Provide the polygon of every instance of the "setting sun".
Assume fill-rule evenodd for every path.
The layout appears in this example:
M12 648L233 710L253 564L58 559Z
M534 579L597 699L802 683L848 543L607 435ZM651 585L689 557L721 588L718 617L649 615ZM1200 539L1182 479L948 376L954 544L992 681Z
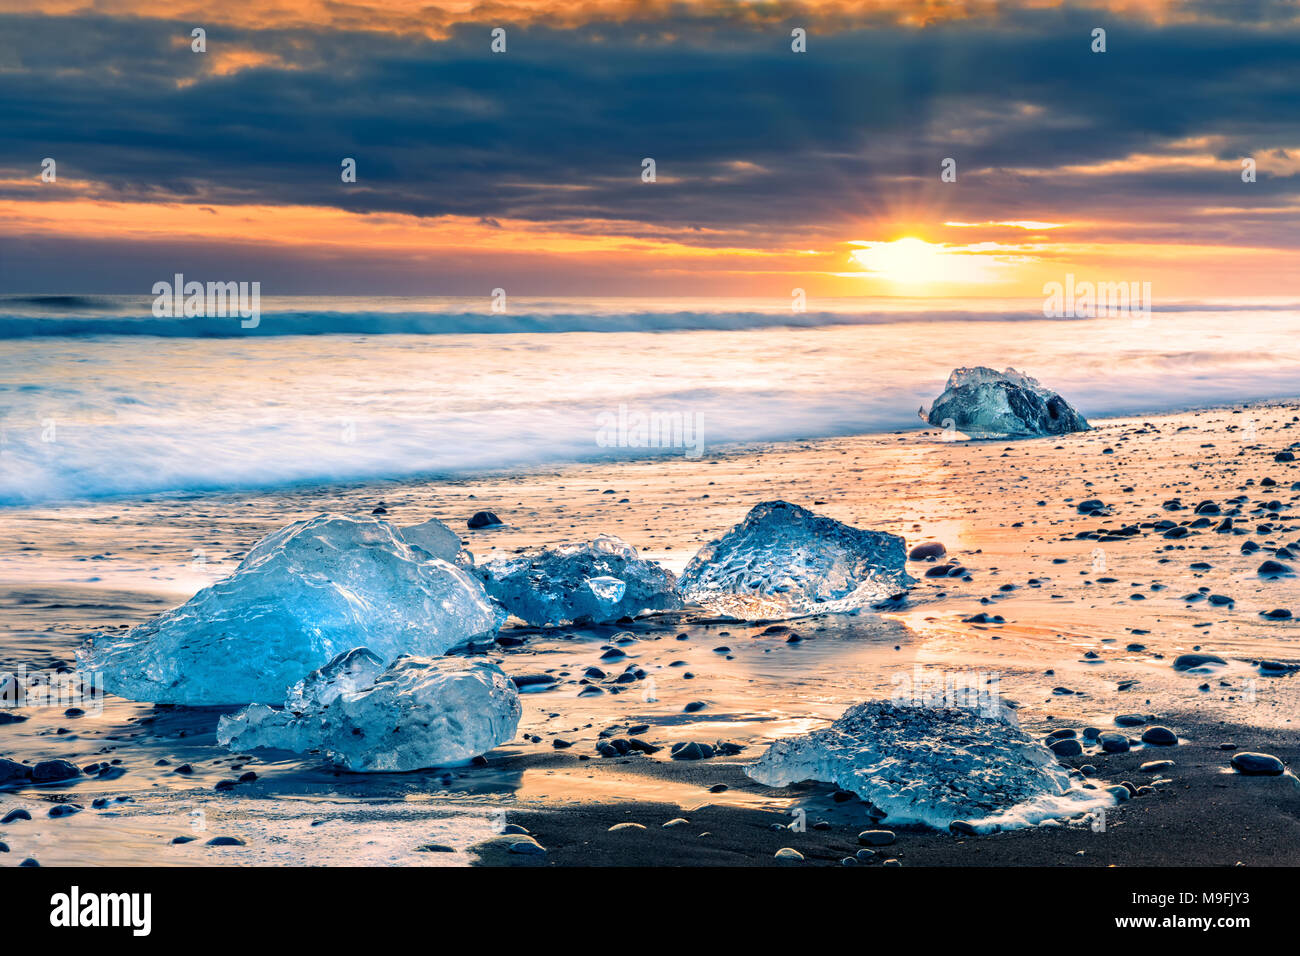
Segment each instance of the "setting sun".
M878 279L901 286L916 286L958 282L987 282L993 279L989 258L912 237L905 237L889 242L854 242L860 247L850 254L853 261L864 268L863 277Z

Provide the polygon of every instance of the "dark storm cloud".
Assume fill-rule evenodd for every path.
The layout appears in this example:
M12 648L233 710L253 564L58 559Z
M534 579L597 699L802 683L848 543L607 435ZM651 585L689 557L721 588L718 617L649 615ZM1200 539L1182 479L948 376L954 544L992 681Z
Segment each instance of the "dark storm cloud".
M320 204L356 211L551 221L622 218L646 225L781 231L798 225L831 230L847 220L915 205L966 220L1179 210L1190 204L1281 204L1298 193L1298 179L1261 166L1259 183L1245 196L1238 173L1240 157L1300 146L1300 29L1282 4L1201 4L1218 21L1160 26L1089 10L1021 12L918 29L886 25L810 36L806 55L789 51L789 24L740 25L721 19L591 24L571 30L510 27L508 54L492 55L487 25L461 25L444 41L390 34L209 28L207 55L189 52L189 23L82 17L0 17L0 168L34 178L44 155L58 159L61 178L92 181L97 195L144 202L188 198L214 203ZM1143 153L1178 155L1171 143L1210 136L1223 169L1148 169L1087 177L1062 170ZM946 156L958 160L959 185L940 184L939 163ZM358 162L358 184L341 184L338 164L345 155ZM1089 52L1092 27L1106 27L1108 53ZM659 183L641 184L642 157L656 159ZM1258 223L1268 235L1284 234L1295 218ZM253 54L267 63L213 76Z

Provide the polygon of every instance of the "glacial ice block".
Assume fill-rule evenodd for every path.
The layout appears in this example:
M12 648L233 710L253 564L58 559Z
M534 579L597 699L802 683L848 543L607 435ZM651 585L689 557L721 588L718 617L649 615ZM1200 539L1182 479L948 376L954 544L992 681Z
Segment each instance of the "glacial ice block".
M459 764L485 753L514 736L522 712L518 689L494 663L480 659L400 656L380 672L373 670L378 658L363 647L342 654L310 676L288 696L284 710L256 703L233 715L219 718L217 742L239 752L265 746L298 752L321 751L339 768L357 772L398 772Z
M589 544L542 550L516 557L492 559L477 568L488 592L512 614L533 626L554 626L576 622L608 622L646 612L681 608L674 575L656 563L640 559L633 547L614 536L602 535Z
M191 600L122 635L96 634L77 653L83 671L102 672L104 689L129 699L188 705L282 702L290 686L343 651L363 645L386 663L402 653L436 656L460 644L490 640L504 621L504 612L490 600L480 584L468 571L408 545L389 522L373 518L325 514L284 527L256 543L229 577L197 593Z
M1000 373L987 367L958 368L950 374L945 390L922 417L933 426L952 429L977 438L1058 435L1091 429L1089 423L1062 397L1033 378L1010 368Z
M901 593L916 581L906 573L905 539L893 534L858 529L783 501L770 501L755 506L742 522L720 539L703 547L686 567L678 586L683 598L741 619L785 618L824 612L855 612Z
M1075 816L1114 803L1106 790L1085 790L1075 785L1050 750L1021 730L1009 705L937 706L918 703L874 700L852 706L828 728L774 742L745 773L758 782L775 788L810 780L829 783L856 794L879 812L887 823L923 825L945 830L954 821L963 820L983 832Z

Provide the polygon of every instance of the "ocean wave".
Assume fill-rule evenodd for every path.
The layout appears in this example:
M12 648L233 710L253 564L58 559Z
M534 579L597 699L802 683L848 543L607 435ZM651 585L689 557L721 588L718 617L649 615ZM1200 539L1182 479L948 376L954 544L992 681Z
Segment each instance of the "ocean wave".
M240 318L166 318L0 315L0 340L43 337L150 336L172 338L231 338L315 335L427 335L668 332L685 331L732 331L776 327L811 328L831 326L892 324L907 322L1043 321L1042 315L974 312L896 312L853 314L838 312L728 312L524 313L338 312L264 312L255 328L242 328Z

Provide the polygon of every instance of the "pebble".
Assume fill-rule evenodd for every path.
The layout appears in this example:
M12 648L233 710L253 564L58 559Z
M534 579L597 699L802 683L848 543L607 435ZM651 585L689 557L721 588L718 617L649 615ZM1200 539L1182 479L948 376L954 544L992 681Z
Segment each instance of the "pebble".
M41 761L32 768L31 775L33 783L44 783L53 782L76 778L82 775L81 770L70 762L66 760L57 759Z
M1173 663L1174 670L1186 670L1204 666L1208 664L1217 665L1227 664L1223 658L1210 654L1180 654Z
M479 529L487 527L503 525L503 523L500 518L490 511L480 511L471 516L467 521L467 526L472 529Z
M1172 746L1178 743L1177 735L1167 728L1162 726L1154 726L1147 729L1141 737L1142 742L1150 745L1165 746Z
M788 847L783 847L774 853L774 858L779 861L786 862L803 862L804 856L798 851Z
M537 856L546 854L547 850L532 837L526 837L525 839L515 842L509 843L508 852L520 855L528 855Z
M75 804L58 804L50 809L48 815L52 818L59 818L76 814L84 809L82 806Z
M1243 775L1254 776L1279 776L1285 771L1285 766L1279 758L1270 755L1254 752L1241 752L1234 755L1231 759L1231 764L1233 768Z
M1130 751L1130 746L1129 739L1126 735L1115 733L1102 733L1098 739L1102 750L1107 753L1120 753Z
M894 843L896 839L895 833L889 830L866 830L858 833L858 839L859 843L869 846L886 846Z
M0 821L0 825L8 825L14 822L22 820L32 820L30 812L25 809L17 808L6 814Z
M211 846L244 846L245 844L243 840L239 838L230 836L217 836L207 841L206 845Z
M647 828L641 824L633 822L623 822L614 825L608 828L607 832L617 832L635 830L643 831Z

